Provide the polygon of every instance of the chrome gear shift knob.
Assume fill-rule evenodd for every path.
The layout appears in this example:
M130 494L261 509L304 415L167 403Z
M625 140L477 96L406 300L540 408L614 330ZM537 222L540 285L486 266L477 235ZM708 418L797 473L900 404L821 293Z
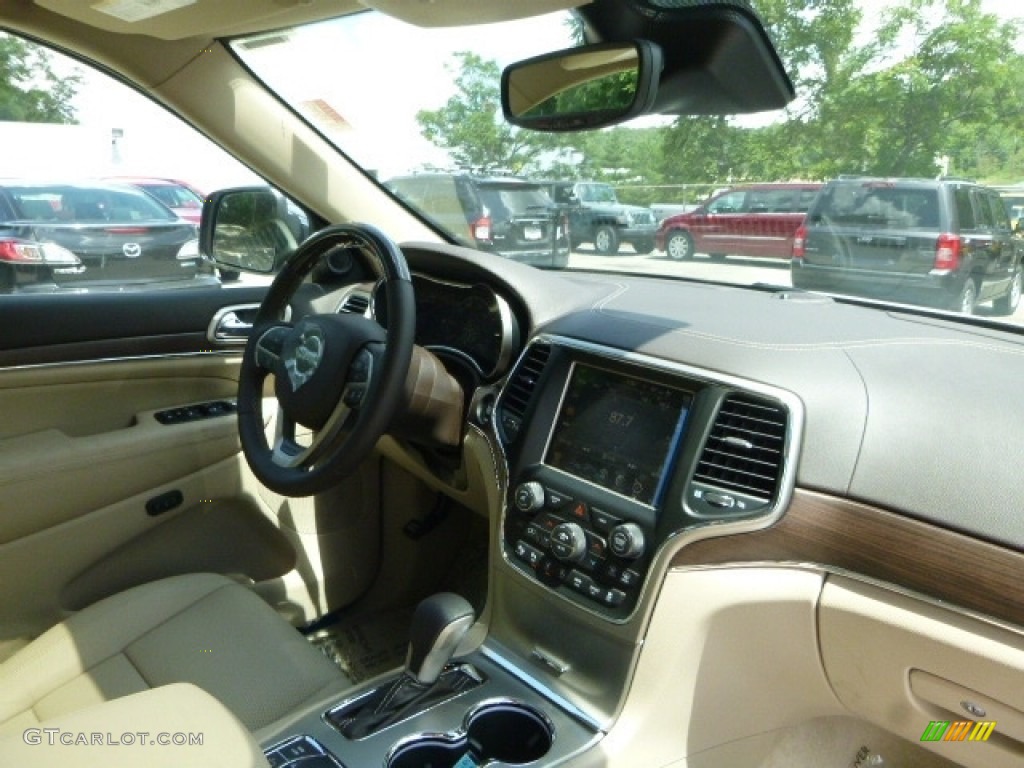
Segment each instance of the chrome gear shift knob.
M424 686L432 685L438 678L468 630L475 621L474 611L468 601L455 593L440 593L431 596L420 602L413 615L408 650L405 663L405 674Z

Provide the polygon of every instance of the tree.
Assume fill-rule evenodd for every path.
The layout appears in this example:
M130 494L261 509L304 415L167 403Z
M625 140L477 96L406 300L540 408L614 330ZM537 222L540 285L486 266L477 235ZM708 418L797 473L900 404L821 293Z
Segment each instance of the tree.
M1024 90L1024 58L1015 50L1020 28L984 11L979 0L908 0L882 14L873 35L864 40L856 34L861 12L845 0L771 0L758 5L799 94L780 122L764 127L744 130L732 119L717 117L681 117L665 134L666 155L687 180L701 181L727 170L732 178L769 180L793 178L826 179L844 173L935 176L937 155L951 156L953 172L987 178L1024 158L1024 145L1016 139L1024 128L1018 97Z
M459 93L439 111L420 114L425 134L470 168L496 165L528 173L543 165L547 173L627 182L632 185L693 184L751 180L828 179L844 173L903 176L936 176L938 155L951 158L950 172L994 182L1020 179L1010 169L1024 167L1024 115L1018 106L1024 90L1024 56L1017 49L1021 24L1003 21L983 9L982 0L904 0L873 19L870 35L861 28L862 12L853 0L762 0L758 7L797 90L797 99L772 124L746 128L740 120L724 116L679 116L671 126L642 129L627 126L581 134L524 134L498 121L498 66L470 54L460 54ZM572 161L572 167L560 164L555 148Z
M45 49L20 38L0 33L0 121L76 123L72 102L81 78L77 73L58 77L53 71L49 55Z
M457 92L438 110L422 110L415 116L425 138L449 152L453 160L459 167L476 172L501 171L520 173L534 169L541 153L559 146L556 140L544 134L521 130L505 123L500 114L500 71L497 63L465 50L455 54L457 64L448 68L458 72L455 81Z

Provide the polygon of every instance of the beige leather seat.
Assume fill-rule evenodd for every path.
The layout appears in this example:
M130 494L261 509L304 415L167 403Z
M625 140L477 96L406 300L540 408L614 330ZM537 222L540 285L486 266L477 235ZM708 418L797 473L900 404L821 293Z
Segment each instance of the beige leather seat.
M49 719L111 699L176 682L190 682L215 696L252 731L271 723L305 703L330 693L343 691L351 682L252 591L220 575L199 574L175 577L137 587L94 604L44 633L0 666L0 735L21 731Z

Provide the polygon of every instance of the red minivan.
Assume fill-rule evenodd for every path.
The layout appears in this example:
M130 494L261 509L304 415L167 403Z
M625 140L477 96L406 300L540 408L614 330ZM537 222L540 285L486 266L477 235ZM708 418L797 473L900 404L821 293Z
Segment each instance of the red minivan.
M793 237L822 184L811 182L786 182L742 185L715 194L693 211L668 217L662 222L656 235L656 246L674 260L691 259L696 252L705 253L714 258L722 258L727 255L789 259L792 254Z

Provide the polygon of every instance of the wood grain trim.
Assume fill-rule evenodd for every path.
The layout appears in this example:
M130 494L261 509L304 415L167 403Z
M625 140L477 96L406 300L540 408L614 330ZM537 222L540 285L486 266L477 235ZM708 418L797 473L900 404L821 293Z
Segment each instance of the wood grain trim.
M790 562L815 564L868 577L1024 627L1024 553L986 542L950 530L861 503L797 489L786 513L775 526L761 531L698 541L680 550L671 561L671 567L762 562Z

